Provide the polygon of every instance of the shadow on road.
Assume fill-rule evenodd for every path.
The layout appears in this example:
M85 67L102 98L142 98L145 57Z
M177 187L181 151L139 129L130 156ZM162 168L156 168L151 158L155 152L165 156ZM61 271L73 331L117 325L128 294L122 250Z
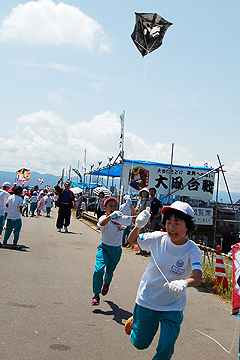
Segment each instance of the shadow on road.
M18 251L25 252L30 252L30 247L23 245L19 245L19 248L17 249L13 249L11 244L7 244L5 248L1 248L4 250L8 249L9 250L17 251L20 252Z
M97 309L93 310L93 313L98 314L106 315L108 316L112 316L113 314L113 320L122 325L124 325L126 324L121 321L123 320L127 320L131 315L132 317L132 313L121 308L117 305L111 301L106 301L105 299L105 302L109 305L112 310L106 311L100 310L102 309Z

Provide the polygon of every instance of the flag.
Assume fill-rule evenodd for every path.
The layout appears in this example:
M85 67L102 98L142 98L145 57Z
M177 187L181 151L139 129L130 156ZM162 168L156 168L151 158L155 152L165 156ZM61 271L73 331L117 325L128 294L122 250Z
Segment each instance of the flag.
M81 181L82 183L82 177L78 169L74 168L71 169L79 176L80 183Z

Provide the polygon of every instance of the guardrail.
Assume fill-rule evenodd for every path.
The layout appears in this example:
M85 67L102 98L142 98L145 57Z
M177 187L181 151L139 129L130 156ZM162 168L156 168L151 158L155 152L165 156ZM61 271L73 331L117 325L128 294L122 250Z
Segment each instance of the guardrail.
M204 250L205 251L206 249L207 253L209 250L210 254L213 254L218 252L214 249L200 244L197 244L197 245L199 248ZM224 253L218 253L224 257L229 259L232 260L232 256L228 255Z

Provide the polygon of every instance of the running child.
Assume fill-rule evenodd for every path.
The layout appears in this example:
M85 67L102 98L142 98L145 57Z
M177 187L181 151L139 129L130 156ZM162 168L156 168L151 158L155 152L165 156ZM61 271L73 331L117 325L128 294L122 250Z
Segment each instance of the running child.
M128 319L125 326L125 331L129 334L131 334L130 339L133 345L140 350L148 348L157 332L160 323L161 328L159 340L154 360L170 360L174 351L174 346L180 331L180 326L183 320L183 313L186 303L186 288L200 285L202 277L201 254L200 250L194 242L188 239L188 235L195 230L194 217L194 212L191 206L184 202L176 201L170 206L164 206L160 212L164 215L163 224L166 228L166 232L152 232L139 235L140 229L144 227L148 221L150 216L150 209L146 210L139 214L135 223L135 227L130 234L128 240L132 244L139 244L143 250L151 251L151 256L146 270L141 279L137 294L136 301L132 318Z
M118 200L114 197L110 197L104 200L103 206L106 213L99 218L98 225L101 231L100 240L101 238L101 244L97 247L98 251L96 257L95 268L93 276L93 292L94 294L91 305L99 305L100 301L100 292L104 297L108 292L113 275L115 269L121 257L122 251L121 244L122 246L122 229L130 225L132 218L128 216L121 215L121 213L118 209Z

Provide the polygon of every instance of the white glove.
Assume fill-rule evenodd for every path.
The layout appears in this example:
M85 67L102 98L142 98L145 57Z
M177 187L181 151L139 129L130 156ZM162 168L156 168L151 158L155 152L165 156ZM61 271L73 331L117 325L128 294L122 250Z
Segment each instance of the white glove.
M166 282L164 285L165 289L166 288L173 294L177 297L179 297L182 292L187 288L188 284L185 280L175 280L168 283Z
M132 205L132 201L129 195L126 195L123 197L126 202L126 203L128 206Z
M110 218L113 219L117 218L117 217L121 216L121 212L118 210L116 211L114 211L114 212L110 214Z
M150 207L147 207L146 209L141 212L140 213L137 217L135 222L135 226L140 229L144 227L148 222L150 218L151 214L150 213Z

